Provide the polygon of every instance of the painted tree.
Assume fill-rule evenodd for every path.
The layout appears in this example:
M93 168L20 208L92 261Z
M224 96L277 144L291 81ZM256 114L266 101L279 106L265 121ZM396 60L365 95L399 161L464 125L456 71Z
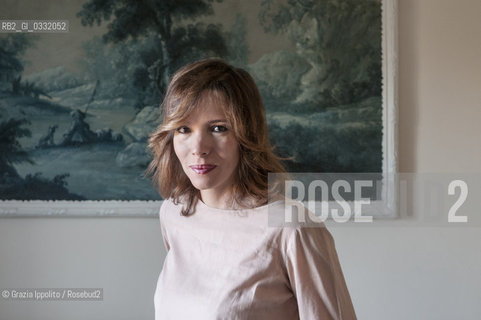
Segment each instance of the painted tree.
M312 69L302 78L303 92L297 102L313 102L339 105L358 101L367 97L381 94L381 2L376 0L262 0L259 20L267 32L287 34L295 46L296 52L310 63Z
M136 70L137 78L149 75L156 83L161 92L165 91L172 71L192 56L201 52L203 56L223 56L227 54L227 49L219 26L195 23L196 18L213 13L212 0L89 0L83 5L83 9L76 15L81 18L83 25L92 26L95 22L99 25L103 22L108 22L108 32L103 36L103 40L108 43L126 42L130 40L149 37L153 47L141 53L143 59L146 64L145 68Z
M11 34L0 36L0 83L3 82L13 83L23 71L24 68L21 57L25 52L27 48L33 44L37 37L27 34L18 34Z
M4 182L10 179L17 179L19 178L18 174L13 165L16 163L26 162L33 163L27 153L22 147L19 141L20 138L25 137L29 137L31 134L30 130L22 127L30 122L24 119L9 119L9 120L0 122L0 182Z
M242 67L246 66L248 62L249 50L248 44L246 39L247 31L247 19L241 13L236 13L233 24L229 33L228 38L229 57L229 61L234 65Z

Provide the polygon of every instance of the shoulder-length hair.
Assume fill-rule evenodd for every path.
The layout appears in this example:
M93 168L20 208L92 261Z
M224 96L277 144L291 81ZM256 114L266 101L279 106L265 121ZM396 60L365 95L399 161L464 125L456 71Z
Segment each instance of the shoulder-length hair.
M234 202L243 207L256 207L267 203L268 197L268 172L286 172L279 158L274 154L268 138L268 131L263 103L258 89L252 77L243 69L234 67L219 59L206 59L186 65L174 74L168 88L161 107L163 115L163 122L151 135L149 139L149 146L153 154L153 159L148 168L148 172L152 174L153 181L163 199L172 198L175 203L183 202L182 215L188 215L193 213L195 205L199 199L200 193L191 183L184 171L174 151L173 142L174 131L179 127L197 106L202 93L208 91L223 101L224 110L227 120L231 126L239 147L240 158L236 172L233 192Z

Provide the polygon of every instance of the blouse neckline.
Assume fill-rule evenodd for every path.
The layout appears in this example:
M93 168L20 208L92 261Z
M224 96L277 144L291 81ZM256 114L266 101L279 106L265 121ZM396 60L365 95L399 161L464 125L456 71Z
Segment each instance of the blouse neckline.
M214 211L222 213L231 213L236 214L248 211L261 211L266 209L270 206L281 202L284 200L279 200L272 202L266 204L258 207L252 208L229 209L223 209L212 207L211 207L206 204L200 199L198 199L198 204L197 204L200 208L201 209L205 209L210 211Z

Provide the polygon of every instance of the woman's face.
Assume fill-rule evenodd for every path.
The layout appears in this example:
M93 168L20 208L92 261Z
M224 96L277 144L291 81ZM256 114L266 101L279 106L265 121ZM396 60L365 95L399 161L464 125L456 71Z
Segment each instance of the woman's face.
M222 100L217 98L210 92L203 93L199 102L193 113L175 130L173 142L175 152L186 174L195 188L201 191L201 197L204 192L209 192L211 196L220 196L231 190L234 183L236 169L239 162L239 146L233 131L226 118Z

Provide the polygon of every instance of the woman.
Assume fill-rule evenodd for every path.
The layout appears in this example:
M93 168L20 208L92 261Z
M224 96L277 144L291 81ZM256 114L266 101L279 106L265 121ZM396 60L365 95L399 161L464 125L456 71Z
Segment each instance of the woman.
M338 260L331 234L324 228L274 227L268 225L268 214L284 215L284 204L279 195L268 203L268 172L284 172L283 167L270 146L263 105L259 92L252 78L246 71L231 66L220 60L208 59L185 66L173 76L162 105L163 111L163 123L151 136L149 142L154 158L149 168L164 200L160 212L160 220L164 243L168 251L158 281L154 299L156 319L356 319Z

